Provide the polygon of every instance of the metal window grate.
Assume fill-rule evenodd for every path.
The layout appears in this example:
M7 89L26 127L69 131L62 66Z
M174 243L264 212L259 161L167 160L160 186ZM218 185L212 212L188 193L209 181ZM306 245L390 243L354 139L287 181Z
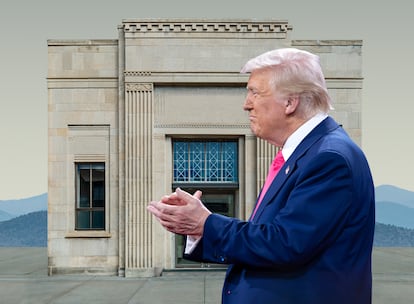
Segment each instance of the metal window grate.
M198 182L220 182L218 183L229 182L234 183L238 182L238 172L237 168L238 152L236 141L177 141L173 141L173 174L174 182L187 182L191 183Z

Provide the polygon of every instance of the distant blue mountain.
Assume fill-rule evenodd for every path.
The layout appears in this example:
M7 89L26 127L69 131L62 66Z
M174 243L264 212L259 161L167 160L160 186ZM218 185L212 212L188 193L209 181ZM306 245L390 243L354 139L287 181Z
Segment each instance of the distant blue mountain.
M399 227L393 225L383 224L377 222L375 225L374 246L379 247L414 247L414 229L411 229Z
M391 202L403 205L412 208L414 208L414 192L413 192L399 188L395 186L389 185L383 185L376 187L375 191L376 199L377 202Z
M412 229L414 229L414 208L410 208L397 203L380 201L376 203L376 222L391 225Z
M7 221L0 222L0 247L47 247L47 211L38 211L23 215L22 215Z
M376 196L376 222L405 228L414 229L414 192L413 192L389 185L382 185L375 188Z
M5 212L13 217L15 217L33 212L39 211L43 211L47 210L48 200L47 193L27 198L12 200L0 200L0 212ZM7 220L9 219L7 218L2 219L0 216L0 221Z
M15 216L7 212L3 211L0 210L0 222L2 221L6 221L15 217Z

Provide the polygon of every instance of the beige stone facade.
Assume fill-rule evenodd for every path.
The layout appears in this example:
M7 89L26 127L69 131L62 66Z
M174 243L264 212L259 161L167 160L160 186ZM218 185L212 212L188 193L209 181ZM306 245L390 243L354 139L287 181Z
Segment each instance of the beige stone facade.
M283 47L295 47L311 51L320 56L335 110L332 114L344 127L357 143L361 143L362 41L348 40L290 40L292 28L286 21L218 20L149 20L124 20L118 28L118 40L48 40L48 48L49 174L48 243L49 273L100 273L124 276L158 276L163 270L181 267L210 267L211 265L180 264L177 258L181 248L176 236L164 231L146 210L148 202L170 192L175 185L174 141L200 141L235 142L237 147L237 181L229 186L224 183L201 183L213 197L226 195L231 198L232 215L245 219L250 213L275 149L252 135L246 113L242 110L247 76L238 73L247 60L268 50ZM94 201L93 181L98 181L99 189L104 189L104 198L97 209L85 211L81 198L88 196ZM85 163L104 167L103 176L93 175L101 170L81 171ZM88 227L84 230L82 214L89 214ZM92 192L84 195L81 183L88 184ZM86 178L84 172L93 172ZM98 229L91 222L96 220Z

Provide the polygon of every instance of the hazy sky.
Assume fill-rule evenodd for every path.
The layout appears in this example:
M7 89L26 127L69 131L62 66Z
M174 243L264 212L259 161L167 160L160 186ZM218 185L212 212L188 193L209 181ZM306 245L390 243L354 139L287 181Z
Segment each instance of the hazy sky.
M332 39L345 40L354 39L363 40L363 72L364 80L362 108L362 146L370 163L376 186L388 183L414 192L413 165L411 161L414 151L412 105L413 99L414 44L413 33L414 21L412 17L413 5L405 0L384 1L366 0L329 1L317 0L288 1L268 0L243 1L237 0L145 0L121 0L113 1L91 0L73 0L69 1L53 0L3 0L0 6L0 81L1 85L0 96L0 200L22 198L47 192L47 39L118 39L117 27L123 19L136 18L182 18L226 19L230 18L287 20L293 27L291 39Z

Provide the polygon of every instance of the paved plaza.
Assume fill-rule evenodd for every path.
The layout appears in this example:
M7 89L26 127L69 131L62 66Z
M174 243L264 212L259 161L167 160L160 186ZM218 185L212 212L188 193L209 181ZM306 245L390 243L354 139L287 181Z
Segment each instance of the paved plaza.
M47 248L12 248L0 247L0 304L41 304L45 303L58 304L78 304L85 303L92 304L96 303L103 304L159 304L177 303L184 304L215 304L220 303L220 295L224 274L223 270L189 271L166 271L161 277L151 278L124 278L113 276L81 275L47 275ZM375 248L373 255L374 281L373 304L408 304L414 302L414 248Z

